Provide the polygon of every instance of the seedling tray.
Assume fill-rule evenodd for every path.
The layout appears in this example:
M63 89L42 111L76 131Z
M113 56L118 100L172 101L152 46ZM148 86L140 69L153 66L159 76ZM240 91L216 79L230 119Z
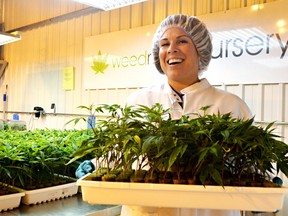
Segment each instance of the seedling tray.
M78 186L75 181L74 183L69 183L61 185L38 189L33 190L25 191L25 195L22 199L21 202L24 204L28 205L33 204L37 204L50 201L72 196L78 193Z
M26 190L19 188L15 187L13 187L18 189L19 191L23 192L24 195L21 200L21 203L26 204L24 205L38 204L55 200L72 196L78 193L78 189L79 187L76 182L71 182L73 183L68 183L55 186L47 187L39 189L30 190Z
M251 187L242 187L226 186L224 187L218 186L186 185L164 184L140 183L110 182L94 181L89 179L89 175L87 175L77 181L77 183L81 188L83 200L91 204L134 205L142 206L159 207L188 208L209 209L238 210L265 211L270 212L282 209L285 195L288 191L288 189L283 187L279 188Z
M17 193L9 194L5 195L1 195L0 198L0 212L5 211L11 210L15 208L18 208L20 204L21 200L21 199L25 194L25 193L20 191Z

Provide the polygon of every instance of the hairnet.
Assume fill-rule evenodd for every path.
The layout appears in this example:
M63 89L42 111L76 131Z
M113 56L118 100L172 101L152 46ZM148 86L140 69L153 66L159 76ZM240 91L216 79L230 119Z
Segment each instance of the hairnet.
M199 58L199 72L205 71L207 68L211 59L212 51L212 45L211 38L210 34L205 25L205 24L195 17L181 14L171 15L162 21L156 31L153 39L152 50L154 58L154 62L157 69L160 73L164 73L160 65L159 54L159 41L162 36L167 29L173 27L179 27L185 31L192 40L196 48Z

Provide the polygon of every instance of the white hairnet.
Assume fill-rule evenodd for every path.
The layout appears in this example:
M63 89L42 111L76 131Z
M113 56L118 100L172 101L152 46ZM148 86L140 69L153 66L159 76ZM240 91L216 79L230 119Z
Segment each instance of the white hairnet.
M163 34L168 28L175 27L180 27L189 35L193 42L197 50L199 57L199 72L205 71L207 68L211 59L212 51L212 45L210 33L207 29L205 24L195 17L193 16L184 15L180 14L171 15L166 18L161 22L154 35L152 47L152 50L154 58L154 62L157 69L160 73L164 73L160 65L159 56L159 41Z

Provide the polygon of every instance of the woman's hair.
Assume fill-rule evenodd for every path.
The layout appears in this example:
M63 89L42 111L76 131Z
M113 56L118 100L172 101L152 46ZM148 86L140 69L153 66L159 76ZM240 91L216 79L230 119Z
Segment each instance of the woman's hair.
M164 73L160 65L159 54L159 41L162 36L167 29L173 27L179 27L186 32L193 42L196 48L199 58L199 73L200 73L206 70L208 66L211 59L212 51L212 47L211 36L205 24L197 18L193 16L184 15L180 14L171 15L166 18L161 22L154 35L152 46L152 51L155 65L158 71L162 74Z

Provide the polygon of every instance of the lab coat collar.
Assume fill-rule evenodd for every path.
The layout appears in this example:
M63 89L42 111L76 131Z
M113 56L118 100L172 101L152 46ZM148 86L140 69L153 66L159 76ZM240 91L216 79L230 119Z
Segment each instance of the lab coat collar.
M192 93L196 91L203 90L211 86L207 79L205 78L202 79L198 82L181 90L180 92L185 95L186 94Z
M207 79L205 78L204 78L200 80L200 81L185 88L180 91L181 94L186 94L191 92L200 91L198 90L203 90L210 87L211 86ZM170 85L169 85L167 81L164 86L164 91L168 93L172 98L174 98L178 96L179 99L180 97L174 91Z
M166 83L165 83L164 87L164 91L167 92L170 98L172 104L182 102L182 98L175 92L169 84L168 82ZM183 94L185 93L180 92Z

